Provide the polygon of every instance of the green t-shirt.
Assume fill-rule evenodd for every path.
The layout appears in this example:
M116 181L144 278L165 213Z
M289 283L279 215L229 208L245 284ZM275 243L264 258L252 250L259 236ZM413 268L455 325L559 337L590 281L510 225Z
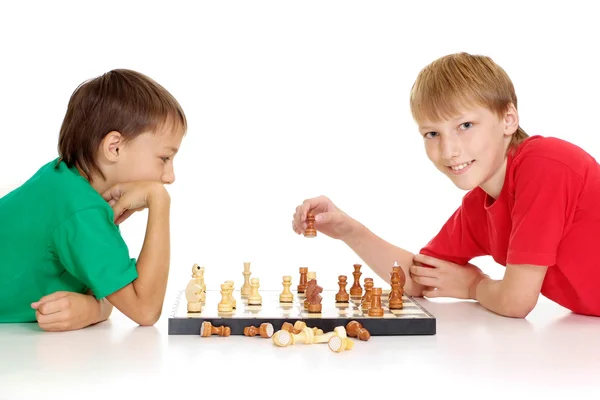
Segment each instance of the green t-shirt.
M76 168L68 168L62 161L56 169L57 159L41 167L25 184L0 199L0 322L32 322L36 320L31 304L46 295L59 291L86 293L90 288L99 300L122 288L137 278L136 260L130 257L128 248L114 222L113 210L97 191L81 176Z

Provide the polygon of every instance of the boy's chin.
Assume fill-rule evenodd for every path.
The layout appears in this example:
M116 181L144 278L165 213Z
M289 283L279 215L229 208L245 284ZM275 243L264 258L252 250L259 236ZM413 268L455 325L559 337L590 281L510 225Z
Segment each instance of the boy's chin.
M455 186L460 189L465 191L469 191L474 189L480 185L476 184L478 183L471 180L463 179L457 179L455 177L451 178L451 179Z

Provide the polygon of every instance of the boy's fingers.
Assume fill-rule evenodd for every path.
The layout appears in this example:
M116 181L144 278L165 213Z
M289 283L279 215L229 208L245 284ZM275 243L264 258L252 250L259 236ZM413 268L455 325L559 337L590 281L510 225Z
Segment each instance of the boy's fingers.
M39 312L44 315L49 315L57 313L67 308L68 302L66 298L60 298L53 301L42 303L38 308Z
M63 321L67 319L66 312L64 311L60 311L55 313L49 314L45 314L41 313L38 309L38 311L36 311L36 319L40 325L45 325L49 324Z
M417 276L428 277L437 277L439 272L439 270L435 268L424 267L420 266L413 265L410 267L410 271L411 275Z
M412 279L413 281L425 286L435 287L438 283L438 279L429 277L415 276L413 276Z
M54 301L60 298L65 297L69 294L69 292L61 291L57 292L55 292L49 295L46 295L36 302L32 303L31 306L33 308L38 309L40 305L49 302Z
M444 262L444 261L437 259L433 257L422 254L416 254L413 259L415 261L420 263L430 265L428 266L439 268Z

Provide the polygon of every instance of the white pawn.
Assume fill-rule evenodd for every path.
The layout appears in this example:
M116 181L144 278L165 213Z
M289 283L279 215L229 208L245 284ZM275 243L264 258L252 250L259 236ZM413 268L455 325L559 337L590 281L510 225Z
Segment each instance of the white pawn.
M221 292L222 298L218 305L218 312L229 313L233 311L233 309L232 305L230 301L230 293L231 287L226 283L225 283L221 285Z
M282 292L279 297L279 301L283 303L292 303L293 301L293 294L290 290L291 282L291 276L285 276L283 277L283 281L282 283L284 288Z
M250 294L248 298L248 305L261 305L262 303L262 297L258 294L258 289L260 285L259 280L258 278L252 278L250 284L251 290Z

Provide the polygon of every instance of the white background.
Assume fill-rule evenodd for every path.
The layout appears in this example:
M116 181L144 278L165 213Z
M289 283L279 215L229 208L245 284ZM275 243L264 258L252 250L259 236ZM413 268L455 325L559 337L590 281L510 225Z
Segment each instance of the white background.
M243 261L251 261L253 276L261 279L261 288L281 289L281 276L291 274L296 285L300 265L316 271L321 285L335 289L338 274L351 275L353 263L361 261L344 245L321 235L311 240L295 235L290 226L295 207L307 198L323 194L385 239L415 252L428 242L458 205L464 194L430 164L409 110L408 95L418 71L439 56L461 51L489 55L509 73L517 89L522 126L529 133L560 137L571 141L599 156L597 114L600 85L597 40L600 30L591 2L453 1L449 2L351 1L310 1L294 2L281 1L149 2L104 1L100 2L3 2L0 8L0 101L1 129L0 186L18 185L27 179L43 164L55 158L58 133L70 95L80 83L114 68L131 68L151 76L175 95L187 114L190 128L175 162L177 181L169 189L172 196L172 257L169 291L185 289L194 262L205 266L207 287L213 289L229 278L242 285ZM121 227L133 257L137 257L142 245L147 213L138 213ZM504 270L485 257L475 262L491 275L500 279ZM363 276L376 277L365 266Z

